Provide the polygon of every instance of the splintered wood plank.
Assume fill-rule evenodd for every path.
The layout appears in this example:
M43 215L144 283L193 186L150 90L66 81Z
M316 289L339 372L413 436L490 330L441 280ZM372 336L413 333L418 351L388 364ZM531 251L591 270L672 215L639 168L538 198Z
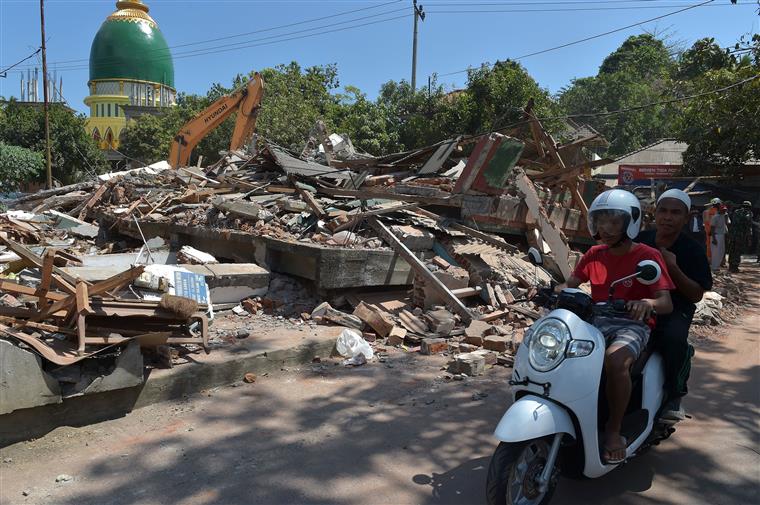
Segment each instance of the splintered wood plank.
M102 198L107 190L112 184L105 183L100 186L86 203L79 213L77 217L79 220L83 220L87 215L87 214Z
M24 260L39 268L43 268L44 264L43 259L24 246L12 240L0 236L0 241L4 242L9 249ZM78 279L78 278L68 274L60 268L53 266L52 272L61 277L70 284L75 285Z
M564 278L568 279L572 272L569 261L570 257L570 249L562 231L555 227L548 217L536 191L535 187L528 177L524 173L516 178L516 186L523 193L525 202L531 215L535 218L544 240L548 243L557 264Z

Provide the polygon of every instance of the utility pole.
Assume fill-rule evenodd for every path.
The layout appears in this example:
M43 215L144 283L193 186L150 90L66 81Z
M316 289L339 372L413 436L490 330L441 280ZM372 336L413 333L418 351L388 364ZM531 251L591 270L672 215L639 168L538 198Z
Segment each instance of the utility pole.
M48 77L46 59L46 46L45 35L44 12L44 0L40 0L41 41L42 59L43 85L44 108L45 124L46 150L46 165L47 189L52 189L51 149L50 144L49 112L48 93Z
M424 22L425 14L422 5L418 6L417 4L417 0L413 0L414 18L413 41L412 71L411 84L412 92L416 91L416 74L417 52L418 18Z

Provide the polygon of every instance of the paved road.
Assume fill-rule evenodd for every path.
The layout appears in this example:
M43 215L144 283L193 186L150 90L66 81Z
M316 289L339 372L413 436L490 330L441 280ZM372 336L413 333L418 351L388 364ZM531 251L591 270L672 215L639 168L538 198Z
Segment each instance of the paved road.
M485 472L494 443L491 432L508 402L507 370L497 367L483 377L462 382L446 380L441 368L446 359L397 353L388 362L347 369L328 363L259 378L255 384L223 388L179 403L163 404L135 411L126 417L84 428L61 428L36 441L13 445L1 451L0 474L0 504L124 505L176 504L180 505L313 503L354 504L483 504ZM759 406L760 392L760 298L755 296L750 314L729 331L728 336L700 342L692 377L692 391L686 405L695 418L680 425L676 435L644 456L595 481L561 481L553 504L760 504ZM58 474L71 474L73 482L55 484Z

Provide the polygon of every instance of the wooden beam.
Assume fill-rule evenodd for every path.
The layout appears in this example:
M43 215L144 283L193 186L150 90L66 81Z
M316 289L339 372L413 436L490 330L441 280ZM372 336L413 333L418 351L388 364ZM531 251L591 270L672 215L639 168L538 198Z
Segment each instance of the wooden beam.
M102 198L106 191L112 184L110 181L109 183L105 183L100 186L86 203L79 213L77 217L79 220L83 220L86 217L89 210L93 208Z
M44 264L43 259L24 246L6 238L0 236L0 240L4 242L8 248L19 256L24 260L39 268L43 268ZM77 282L78 278L68 274L64 271L57 267L53 266L51 271L62 278L67 282L73 285Z
M465 322L471 321L473 316L469 310L456 295L455 295L434 275L427 269L420 259L416 256L382 223L376 217L372 216L368 218L368 222L393 249L400 255L401 255L417 274L424 278L429 285L444 298L457 314L459 314Z
M516 186L523 193L525 202L529 211L535 219L543 237L550 247L556 262L564 278L568 279L572 272L570 266L570 249L562 231L556 228L554 224L549 219L544 209L533 184L528 177L524 173L516 177Z
M37 289L10 281L4 279L0 279L0 291L10 292L9 293L25 295L37 297L41 297L42 293ZM45 298L56 301L66 298L67 296L61 293L55 292L48 292Z
M88 292L89 296L95 296L117 289L134 280L144 271L145 266L138 265L89 287ZM77 300L76 295L70 295L63 299L55 302L32 318L33 321L40 321L45 319L54 313L60 310L68 310L76 306Z

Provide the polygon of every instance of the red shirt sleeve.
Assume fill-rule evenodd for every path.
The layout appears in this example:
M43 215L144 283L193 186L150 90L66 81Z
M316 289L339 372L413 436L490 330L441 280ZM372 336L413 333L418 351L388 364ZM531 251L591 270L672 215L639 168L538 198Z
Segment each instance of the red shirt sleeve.
M588 265L592 260L595 255L595 251L593 247L583 255L577 264L572 274L572 275L580 280L582 284L590 280L590 275L588 271Z

